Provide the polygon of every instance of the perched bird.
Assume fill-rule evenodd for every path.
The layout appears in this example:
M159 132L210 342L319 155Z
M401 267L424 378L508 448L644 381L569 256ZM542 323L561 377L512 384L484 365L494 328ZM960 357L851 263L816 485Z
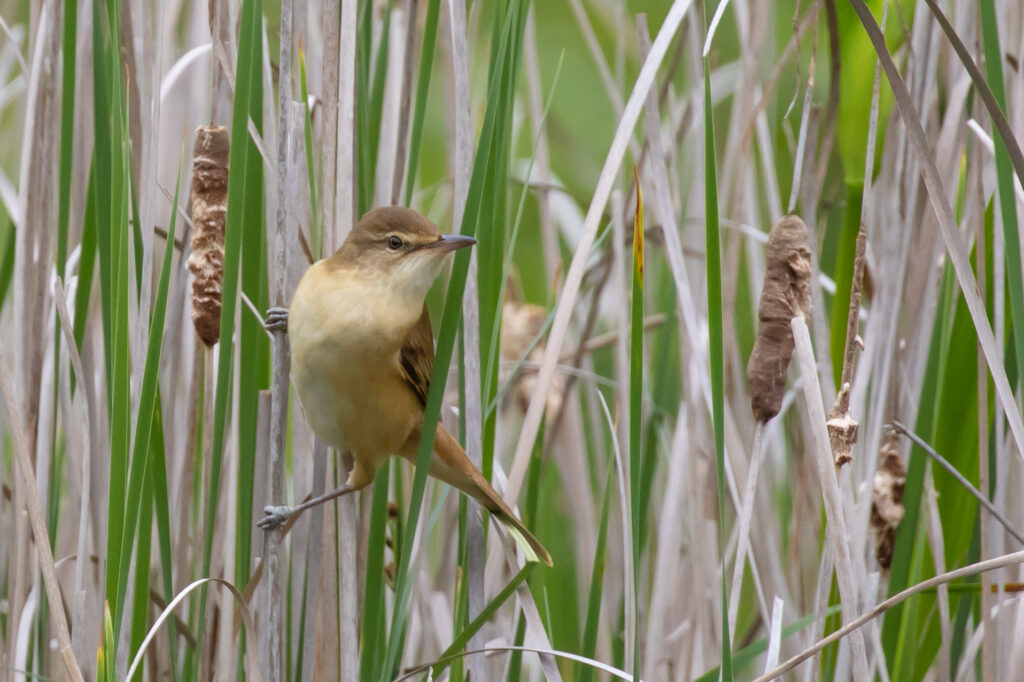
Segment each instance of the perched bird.
M367 212L334 255L311 266L298 284L289 309L272 309L268 312L267 327L287 328L291 347L291 374L308 422L316 435L330 446L353 455L353 468L343 487L294 507L267 506L260 527L275 528L302 510L368 486L387 456L396 454L415 462L420 441L425 407L434 358L433 337L425 297L449 253L476 243L472 237L442 233L430 220L407 208L387 207ZM428 473L464 491L498 518L530 558L552 564L548 552L521 522L468 457L460 443L439 423Z

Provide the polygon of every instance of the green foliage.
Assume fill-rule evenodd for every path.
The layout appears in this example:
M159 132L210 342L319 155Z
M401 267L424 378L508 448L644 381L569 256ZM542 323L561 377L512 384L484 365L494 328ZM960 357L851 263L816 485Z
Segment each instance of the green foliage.
M110 426L110 459L108 489L106 599L115 605L112 616L116 632L120 632L124 597L120 585L128 578L121 576L126 554L130 557L132 545L124 546L124 532L130 444L130 420L129 281L128 252L130 164L124 93L122 86L117 37L120 33L119 5L111 0L105 3L93 3L93 59L96 173L110 179L110 183L97 183L96 212L101 279L101 295L104 317L104 344L108 385L108 415ZM112 643L107 655L114 657L116 643Z
M421 52L419 72L417 83L414 114L412 120L406 183L405 204L410 204L415 183L428 98L433 67L435 45L436 45L440 0L429 0L423 35L423 46Z
M587 603L586 621L580 654L589 658L595 658L598 630L600 620L604 578L606 562L606 548L610 505L613 486L614 465L609 461L599 522L598 535L591 575L591 581ZM577 670L579 682L589 682L593 677L593 670L590 666L580 665Z
M232 118L225 233L222 303L213 417L210 482L206 497L206 512L201 575L209 575L217 513L224 445L227 435L229 399L232 393L232 368L234 344L227 342L233 338L236 307L240 289L257 305L266 299L266 261L262 209L262 158L247 129L250 118L258 129L262 116L262 0L245 0L242 5L236 82ZM266 381L266 339L255 339L263 330L243 310L239 350L244 371L239 378L239 418L254 425L256 392ZM236 583L242 585L248 581L252 526L252 463L255 428L240 432L239 494L235 520L243 531L236 535ZM199 614L205 612L207 589L205 583L200 592Z
M723 318L720 228L719 221L715 138L709 61L706 57L703 63L704 83L705 207L705 244L707 263L707 303L709 330L710 377L712 400L712 415L716 460L719 534L719 550L721 565L721 605L723 614L728 613L728 598L726 582L725 499L724 416ZM728 618L721 617L721 679L725 682L732 681L732 659Z
M840 54L838 130L842 131L836 138L839 155L843 164L844 180L847 187L862 186L867 159L865 158L875 69L877 61L874 49L865 30L849 3L839 2L836 6ZM913 4L906 0L899 0L899 7L891 6L886 33L886 41L891 51L903 38L901 22L909 26L913 18ZM871 161L876 164L883 148L887 123L892 104L892 94L884 77L881 82L876 152L876 158ZM880 23L884 2L880 0L865 0L867 4ZM895 21L897 12L901 14L900 21Z
M528 629L514 597L529 590L552 648L627 667L651 680L664 672L650 655L657 571L667 552L710 585L672 585L719 618L729 602L714 583L730 559L725 444L750 444L743 371L756 331L763 247L754 234L793 172L798 120L787 103L804 89L813 52L816 59L812 106L826 112L828 25L819 17L779 62L808 6L789 2L771 8L761 34L728 10L701 65L686 32L670 48L654 85L665 138L671 209L678 214L692 300L677 291L659 225L643 225L638 197L630 291L611 291L624 263L612 263L614 204L607 207L557 363L566 385L559 410L550 409L535 440L519 502L523 520L552 550L554 568L526 566L487 583L484 612L469 614L465 498L460 498L458 538L446 490L426 501L425 466L451 374L469 265L467 251L457 255L444 300L424 437L414 478L404 464L381 467L374 483L360 571L359 678L366 682L394 678L403 662L441 658L432 674L465 680L461 654L488 620L506 642L522 645ZM232 132L220 345L204 354L188 322L187 231L179 222L179 185L161 238L148 238L139 209L142 177L169 178L171 155L142 148L180 123L182 107L161 89L218 74L218 58L194 60L169 76L196 24L188 2L161 35L166 82L138 83L148 69L128 58L141 39L118 1L98 0L88 8L72 0L60 7L59 59L52 64L53 117L46 163L54 188L43 262L19 263L31 241L12 202L24 196L15 170L32 160L9 139L29 114L19 84L32 82L37 37L20 31L31 19L27 5L7 12L3 56L32 58L12 75L0 63L0 137L12 151L0 155L0 303L19 334L23 267L47 267L73 294L73 350L47 327L38 463L44 514L58 558L74 555L78 527L79 403L89 407L94 479L90 522L100 524L96 562L66 561L60 573L96 566L105 613L82 613L98 650L96 679L111 682L148 633L158 605L195 578L219 575L243 590L256 576L262 536L255 532L259 392L270 384L269 345L258 315L268 304L269 257L264 173L276 170L248 130L271 146L276 136L264 108L274 87L318 96L322 30L297 22L297 82L277 83L278 2L244 0L228 43ZM573 5L504 0L468 4L470 122L477 137L466 207L459 231L477 237L479 338L462 336L479 353L484 472L502 489L497 469L519 439L520 385L534 377L576 234L641 62L633 22L640 11L657 27L671 4L668 0ZM875 403L887 420L915 399L915 431L977 483L983 435L996 492L1008 457L971 319L949 264L933 284L912 251L905 284L893 282L890 230L921 228L922 189L909 177L873 186L873 197L900 210L899 223L868 222L874 292L865 295L868 320L899 294L898 317L913 308L915 329L900 328L888 395L869 376L861 434L875 433ZM885 129L892 96L883 81L876 158L865 157L876 54L847 2L838 11L839 107L834 149L823 148L821 117L806 158L825 163L814 228L820 269L835 281L835 295L825 298L832 347L819 363L840 377L855 241L864 204L864 177L881 177L903 129ZM994 135L992 155L971 134L960 140L957 218L967 226L992 325L1001 317L1007 372L1014 387L1024 366L1024 290L1009 140ZM792 611L812 596L806 585L824 547L818 489L804 481L805 425L793 410L772 427L767 514L754 523L767 540L744 582L794 579L782 638L807 628L817 614ZM416 35L404 183L393 195L444 225L453 192L448 25L439 0L422 0L413 24ZM981 557L978 502L912 447L900 526L887 588L892 594L935 574L938 554L947 570ZM357 5L354 168L340 169L361 213L374 206L397 61L407 36L390 32L406 2L360 0ZM881 616L881 641L890 680L933 678L941 664L963 665L980 618L981 584L953 584L947 623L931 590ZM287 548L286 669L294 681L323 671L312 646L333 646L336 567L311 567L305 526L297 526ZM161 678L200 680L232 649L255 646L202 587L164 624L155 659ZM669 640L719 664L698 680L760 674L769 632L752 597L740 604L741 641L692 629ZM945 123L956 63L929 63L906 42L915 3L890 7L887 40L901 69L924 77L923 119ZM314 106L304 116L305 167L310 225L302 225L315 257L323 256L321 167L324 130ZM955 16L978 14L986 80L1004 112L1016 86L1004 73L995 1L960 7ZM503 306L510 285L522 300L543 304L547 317L518 360L502 356ZM434 595L451 594L452 640L413 646L420 585L429 583ZM27 630L26 677L59 678L46 644L53 626L41 600ZM668 498L665 472L684 460L687 495L717 496L718 548L696 546L715 511ZM302 407L291 400L286 444L291 490L301 495L307 463ZM628 492L621 500L611 453L627 419ZM939 499L942 547L932 547L926 529L929 474ZM3 431L1 523L12 509L10 434ZM651 147L638 129L625 160L646 176ZM535 672L535 655L515 651L502 674L511 681ZM21 609L16 581L8 563L0 566L0 599ZM466 437L465 350L458 356L460 437ZM87 386L65 385L72 350L85 363ZM709 365L698 363L686 334L707 334ZM562 661L565 679L593 680L592 666ZM685 428L686 456L668 457L673 428ZM662 515L672 514L678 545L664 548ZM7 649L16 620L0 613L0 645ZM821 658L825 677L837 670L838 646ZM952 632L949 661L938 660L943 627ZM695 300L696 329L675 315ZM415 528L425 512L427 531L414 557ZM746 35L763 46L751 70ZM871 357L880 362L881 339L865 338ZM827 630L837 625L839 608L826 608ZM608 400L613 429L602 418L600 400ZM636 579L631 592L622 590L628 566ZM965 113L984 122L971 95ZM36 304L54 318L48 292ZM622 312L630 305L628 330L617 328ZM78 619L81 605L69 598L66 611ZM636 622L627 623L624 605L635 605ZM625 192L630 179L620 171L615 186ZM740 104L767 114L749 120ZM160 118L147 98L162 96ZM981 198L984 226L972 214ZM666 319L644 329L654 312ZM1005 290L993 286L1003 267ZM869 2L880 18L883 0Z
M461 312L461 301L468 273L469 255L463 252L456 255L442 318L425 414L408 515L404 527L411 529L416 527L426 481L427 465L433 446L436 425L440 414L441 398L446 380ZM486 176L495 160L492 147L499 144L500 120L507 120L512 112L498 108L502 91L504 65L513 30L520 25L525 9L518 0L512 0L507 9L495 61L498 65L492 72L488 95L488 105L475 159L460 234L477 235L478 222L486 190ZM410 587L408 573L408 559L411 555L414 532L404 533L401 554L396 569L395 602L384 660L384 673L389 674L396 669L404 642ZM479 233L479 243L486 243L492 236L487 233ZM487 328L481 319L481 329Z
M645 467L643 444L643 361L644 283L644 225L642 193L638 174L634 167L634 180L636 184L636 207L633 234L633 259L630 334L629 434L630 498L632 534L633 590L634 609L633 674L634 679L640 679L641 666L640 639L641 626L639 588L639 575L642 541L640 532L646 511L645 499L642 494L643 486L642 473Z
M1019 229L1014 194L1013 170L1007 149L1008 141L994 135L995 161L1000 209L1003 225L1005 265L1013 334L1016 364L1017 368L1024 368L1024 278L1022 272ZM1000 48L997 18L993 0L981 0L980 5L981 23L987 81L1000 108L1005 112L1007 108L1002 66L1002 52Z

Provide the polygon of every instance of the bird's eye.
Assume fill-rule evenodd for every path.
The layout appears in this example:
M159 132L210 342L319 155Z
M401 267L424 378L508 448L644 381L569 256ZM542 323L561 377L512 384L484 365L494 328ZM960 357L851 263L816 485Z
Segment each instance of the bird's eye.
M391 235L387 240L387 245L389 249L393 250L397 250L402 248L403 244L402 240L397 236Z

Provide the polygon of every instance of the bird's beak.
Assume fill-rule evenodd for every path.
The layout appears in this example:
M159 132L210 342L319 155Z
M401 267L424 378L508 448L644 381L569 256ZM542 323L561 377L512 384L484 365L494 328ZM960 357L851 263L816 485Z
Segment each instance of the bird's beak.
M429 249L445 253L456 250L476 244L477 240L469 236L458 234L443 234L440 239L422 247Z

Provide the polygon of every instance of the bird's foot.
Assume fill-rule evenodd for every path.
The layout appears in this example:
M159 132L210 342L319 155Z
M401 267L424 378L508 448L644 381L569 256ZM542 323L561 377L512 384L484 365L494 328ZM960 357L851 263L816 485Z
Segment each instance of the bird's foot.
M283 307L275 307L268 308L264 322L264 326L268 331L275 332L279 331L283 332L287 332L288 320L288 309Z
M265 516L257 522L258 527L266 531L269 531L280 527L285 524L294 512L293 508L288 506L264 506L264 512Z

